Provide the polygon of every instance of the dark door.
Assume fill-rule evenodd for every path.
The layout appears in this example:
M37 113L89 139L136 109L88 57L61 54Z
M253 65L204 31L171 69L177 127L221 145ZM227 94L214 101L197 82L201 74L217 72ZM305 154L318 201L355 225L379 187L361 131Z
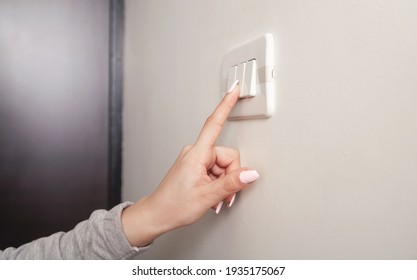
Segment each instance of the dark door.
M0 0L0 249L21 244L58 231L67 231L89 216L93 210L113 206L120 198L120 184L117 180L120 176L120 151L118 134L120 127L118 105L113 101L119 102L121 93L115 81L120 77L120 65L115 65L110 54L114 51L113 20L114 4L123 1L81 0Z

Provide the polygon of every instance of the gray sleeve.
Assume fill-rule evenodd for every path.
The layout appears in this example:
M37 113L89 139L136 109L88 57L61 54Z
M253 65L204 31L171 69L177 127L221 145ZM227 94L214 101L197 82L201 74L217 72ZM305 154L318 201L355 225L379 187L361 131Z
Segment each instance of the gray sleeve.
M131 202L126 202L116 206L112 209L108 211L104 210L97 210L92 213L89 219L80 223L72 230L66 233L60 232L54 234L48 237L42 238L16 248L8 248L0 252L0 259L129 259L149 248L149 246L139 248L131 246L127 240L121 225L121 214L122 210L132 204Z

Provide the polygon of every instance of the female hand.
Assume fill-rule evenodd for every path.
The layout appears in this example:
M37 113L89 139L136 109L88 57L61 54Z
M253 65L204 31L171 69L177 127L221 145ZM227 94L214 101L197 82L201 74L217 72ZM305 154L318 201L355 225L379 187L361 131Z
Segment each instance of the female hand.
M236 81L212 114L207 120L195 144L184 147L179 156L163 180L155 191L124 210L122 214L122 226L130 244L136 246L145 246L164 233L182 226L188 225L198 220L211 208L215 208L217 214L220 210L224 200L231 206L235 197L235 193L241 190L260 177L256 171L240 167L239 151L230 148L214 146L228 116L238 99L238 87Z

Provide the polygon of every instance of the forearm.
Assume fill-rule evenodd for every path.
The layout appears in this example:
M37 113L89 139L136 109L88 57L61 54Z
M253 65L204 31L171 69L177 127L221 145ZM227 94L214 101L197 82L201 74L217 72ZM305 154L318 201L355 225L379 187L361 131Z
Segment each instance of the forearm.
M147 248L137 248L130 245L126 238L121 225L121 211L131 203L124 203L115 207L109 211L101 210L94 211L88 220L81 222L72 230L66 233L62 232L56 233L48 237L42 238L16 248L8 248L1 252L0 250L0 259L125 259L133 257Z

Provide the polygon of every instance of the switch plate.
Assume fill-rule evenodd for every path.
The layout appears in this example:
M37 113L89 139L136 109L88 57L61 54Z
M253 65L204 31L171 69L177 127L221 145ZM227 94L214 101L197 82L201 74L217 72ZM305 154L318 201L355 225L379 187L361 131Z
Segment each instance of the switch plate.
M274 37L270 32L260 37L236 48L226 54L223 61L223 76L227 85L226 91L233 82L231 80L231 68L236 66L236 79L239 79L239 84L241 88L240 96L245 98L240 98L229 116L229 120L238 120L258 118L267 118L271 117L275 109L275 72L274 74L275 60ZM251 72L251 67L255 70Z

